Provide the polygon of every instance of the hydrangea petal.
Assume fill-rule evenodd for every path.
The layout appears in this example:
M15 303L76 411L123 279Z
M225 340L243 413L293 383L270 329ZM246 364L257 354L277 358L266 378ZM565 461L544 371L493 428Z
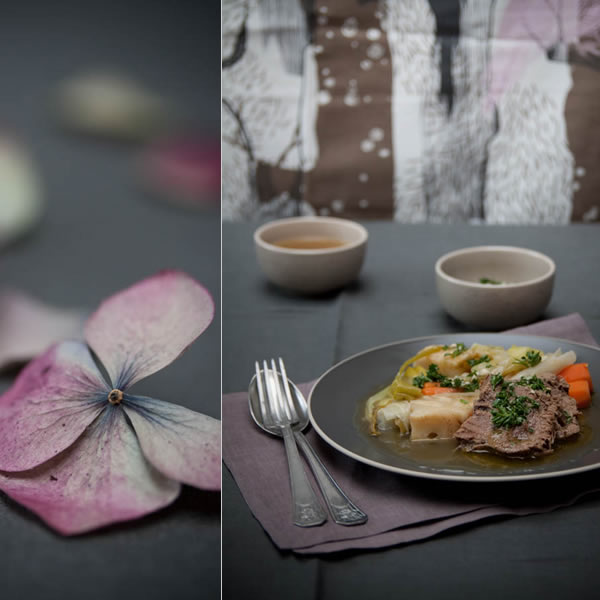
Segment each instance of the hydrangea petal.
M171 503L179 494L180 484L163 476L144 458L135 435L119 407L109 407L90 427L73 446L60 455L33 470L12 474L0 473L0 488L12 498L37 514L48 524L63 534L70 535L86 532L109 524L137 518L157 510Z
M216 140L188 137L160 140L146 151L142 160L142 177L149 189L168 201L185 207L196 208L219 205L221 183L221 168L220 143Z
M28 364L22 371L11 388L0 397L0 471L21 471L30 469L48 460L70 446L85 430L108 404L107 397L108 389L86 346L79 342L64 342L51 348Z
M85 319L83 312L71 309L60 309L49 306L17 290L4 290L0 295L0 368L10 365L29 361L49 348L52 344L69 339L83 339L83 331Z
M177 271L165 271L142 281L104 301L88 321L85 328L86 339L109 373L114 386L122 390L137 381L163 368L174 360L209 326L214 314L214 304L208 291L196 281L184 273Z
M135 430L144 454L151 463L166 476L202 489L217 490L221 488L221 421L177 405L150 398L125 394L123 406Z
M0 193L0 247L11 242L29 231L39 223L43 212L44 204L41 182L34 164L26 151L19 143L2 136L0 140Z
M173 109L162 97L147 89L134 79L126 75L115 72L89 71L70 78L61 83L56 92L56 104L57 114L64 125L76 132L132 142L152 139L170 124Z

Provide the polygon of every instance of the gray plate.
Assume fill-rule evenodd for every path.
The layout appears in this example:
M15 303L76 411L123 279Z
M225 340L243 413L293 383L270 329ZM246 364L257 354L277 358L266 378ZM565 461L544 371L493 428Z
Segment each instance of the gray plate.
M463 453L446 444L446 450L436 457L423 460L416 451L400 451L367 434L359 424L362 407L368 397L391 382L402 363L426 345L462 342L468 346L476 342L507 347L514 345L530 346L547 352L575 350L578 362L587 362L594 382L600 386L600 349L559 339L527 335L476 333L443 335L411 339L374 348L348 358L330 369L319 378L309 397L310 420L317 432L325 441L344 454L363 463L392 472L425 478L464 481L507 481L555 477L600 468L600 406L596 406L593 398L591 407L583 411L582 434L576 442L565 442L550 456L533 460L495 459L489 455ZM415 442L421 444L441 444L434 442Z

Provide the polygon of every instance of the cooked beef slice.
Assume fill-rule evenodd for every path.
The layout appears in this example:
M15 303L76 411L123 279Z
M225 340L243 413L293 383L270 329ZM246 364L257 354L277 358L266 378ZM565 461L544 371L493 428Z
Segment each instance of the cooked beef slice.
M559 409L558 420L559 426L557 430L557 439L566 439L580 433L580 427L577 419L578 411L575 399L568 395L569 385L563 378L552 375L544 378L550 388L552 396L556 399Z
M455 435L461 449L468 451L487 451L509 457L522 458L534 457L551 453L556 439L564 439L580 432L577 417L578 412L574 400L568 396L568 386L561 377L548 376L543 379L550 391L534 390L527 386L515 385L515 396L527 396L538 403L539 407L531 410L522 424L511 428L495 428L492 422L492 407L496 397L496 392L492 387L489 376L481 385L479 400L475 402L473 415L463 423Z

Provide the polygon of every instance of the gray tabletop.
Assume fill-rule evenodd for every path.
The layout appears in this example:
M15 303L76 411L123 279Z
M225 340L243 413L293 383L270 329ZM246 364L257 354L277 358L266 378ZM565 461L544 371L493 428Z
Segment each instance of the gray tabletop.
M96 67L116 67L172 99L192 118L198 130L219 136L219 39L220 3L158 2L144 0L135 2L4 2L0 26L0 119L4 129L24 141L41 175L46 205L43 221L29 236L3 251L0 257L0 285L13 285L53 305L91 310L108 295L164 268L182 268L205 284L220 304L220 221L218 212L187 212L147 197L141 190L133 169L140 148L66 135L52 119L47 106L48 96L59 79ZM4 598L90 599L123 598L218 598L220 590L220 495L187 488L173 506L141 520L73 538L63 538L49 530L35 517L0 494L0 596ZM218 316L190 350L165 370L140 383L139 392L174 402L220 418L220 324ZM0 392L9 386L13 377L5 373L0 379Z
M343 291L316 298L302 298L282 292L265 281L255 261L252 244L253 224L223 224L223 392L245 390L257 358L284 355L288 372L296 382L311 380L341 359L374 346L411 337L465 331L464 327L443 313L436 296L433 269L435 259L451 249L480 244L502 244L524 246L549 254L557 264L555 292L543 319L579 312L598 341L600 336L598 260L600 256L600 239L598 227L581 225L562 227L500 227L413 225L375 222L366 224L370 234L367 258L359 281ZM278 551L252 516L228 471L223 472L223 597L298 598L308 599L377 598L400 594L410 597L468 598L484 593L486 598L558 597L575 594L590 599L599 585L600 498L592 497L569 508L543 515L489 521L451 531L424 542L367 553L355 552L308 558Z

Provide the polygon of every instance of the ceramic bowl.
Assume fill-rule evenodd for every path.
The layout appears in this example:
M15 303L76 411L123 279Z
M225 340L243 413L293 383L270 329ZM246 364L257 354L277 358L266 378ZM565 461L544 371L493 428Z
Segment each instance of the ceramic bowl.
M492 331L510 328L530 323L540 316L549 303L552 295L556 267L552 259L538 252L529 249L506 246L480 246L457 250L444 255L436 261L435 270L437 289L440 300L446 311L457 320L469 326Z
M255 248L258 261L267 278L280 287L304 294L317 294L337 289L356 279L362 266L366 252L368 233L364 227L350 220L326 217L298 217L272 221L258 228L254 235ZM336 247L305 249L282 247L276 244L300 238L305 239L315 239L324 238L337 240L342 244Z

